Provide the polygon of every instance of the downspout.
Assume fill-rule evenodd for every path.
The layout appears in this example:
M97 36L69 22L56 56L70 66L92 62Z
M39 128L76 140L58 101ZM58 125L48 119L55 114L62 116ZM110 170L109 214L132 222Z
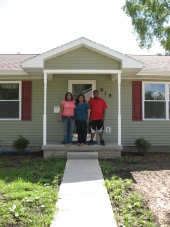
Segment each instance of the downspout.
M118 145L121 145L121 73L118 73Z
M47 73L44 73L44 108L43 123L43 145L46 145L47 135L47 120L46 109L47 95Z

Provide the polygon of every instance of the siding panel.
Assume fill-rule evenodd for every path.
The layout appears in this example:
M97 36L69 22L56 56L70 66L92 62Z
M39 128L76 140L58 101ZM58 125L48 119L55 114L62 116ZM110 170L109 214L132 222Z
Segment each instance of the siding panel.
M117 95L116 97L117 91L117 83L110 80L110 75L56 75L53 77L53 81L48 81L47 92L48 95L47 100L47 136L47 140L63 140L63 128L62 124L58 122L58 118L59 114L55 113L53 113L54 106L59 106L61 102L61 100L63 100L68 88L68 80L72 79L73 80L78 80L82 79L91 80L96 80L96 87L99 91L102 87L104 92L100 92L100 97L104 99L106 101L108 108L106 112L105 128L107 126L111 127L112 132L109 134L104 133L104 139L109 140L117 141ZM111 98L109 98L109 94L111 94ZM106 90L106 94L105 96L105 92Z
M147 140L149 140L153 146L170 146L170 121L160 120L134 121L132 121L132 81L130 80L122 80L121 90L122 94L121 101L122 99L122 145L127 146L133 146L134 144L135 139L136 139L142 136L143 137Z
M9 121L0 121L0 144L2 145L6 145L11 146L14 140L18 139L18 135L22 135L30 141L29 145L34 146L38 146L42 145L43 139L43 91L44 87L43 83L43 79L39 79L37 80L33 80L32 83L32 119L29 121L19 121L15 120Z
M83 47L63 55L49 60L45 62L45 69L116 69L120 69L121 66L119 62L113 59L107 57L103 55L97 53L86 48Z
M104 99L108 107L106 114L105 127L111 127L111 134L104 133L104 137L107 145L107 140L117 141L117 118L118 108L117 104L118 100L117 96L118 92L117 87L117 81L110 81L110 75L53 75L53 81L47 81L47 140L63 140L63 128L62 124L58 122L58 114L54 112L54 106L59 106L65 95L68 89L68 80L72 79L73 80L96 80L96 87L100 92L100 88L103 88L103 92L99 93L100 97ZM157 121L132 121L132 80L122 80L121 89L121 105L122 127L122 145L127 146L133 146L135 139L141 136L150 141L154 147L154 145L170 146L170 121L161 120ZM19 134L25 137L30 141L30 146L41 146L43 141L43 96L44 90L43 80L39 79L32 80L32 121L0 121L0 144L5 145L12 145L13 140L17 139ZM108 95L111 94L111 99Z

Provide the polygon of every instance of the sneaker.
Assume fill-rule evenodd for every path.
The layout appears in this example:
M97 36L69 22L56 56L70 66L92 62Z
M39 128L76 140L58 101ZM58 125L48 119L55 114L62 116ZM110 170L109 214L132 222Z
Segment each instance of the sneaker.
M100 145L105 146L105 144L104 140L101 140L100 143Z
M88 145L94 145L93 139L92 141L91 139L88 143Z

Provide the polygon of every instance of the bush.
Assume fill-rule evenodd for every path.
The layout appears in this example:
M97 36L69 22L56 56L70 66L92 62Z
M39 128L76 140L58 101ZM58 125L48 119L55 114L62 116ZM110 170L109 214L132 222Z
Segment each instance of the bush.
M149 151L149 150L151 146L151 144L148 140L147 142L143 137L139 137L141 138L136 139L134 144L135 144L136 147L138 152L143 153L141 154L146 153Z
M20 153L24 153L26 148L30 142L25 138L23 136L19 136L19 138L17 140L13 141L13 145L12 145L14 149L15 149Z

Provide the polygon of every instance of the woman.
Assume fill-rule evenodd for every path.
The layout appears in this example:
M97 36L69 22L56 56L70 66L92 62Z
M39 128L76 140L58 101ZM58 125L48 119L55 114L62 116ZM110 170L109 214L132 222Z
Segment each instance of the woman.
M87 125L89 124L90 112L90 106L85 102L85 98L84 95L81 94L77 97L76 102L76 106L74 111L75 113L75 124L77 129L78 135L78 142L77 146L84 146L86 142L87 132Z
M60 106L59 121L60 122L62 121L64 129L64 143L66 146L70 146L72 142L72 137L74 129L75 122L74 117L75 100L73 100L73 96L72 93L68 92L67 92L65 96L65 100L62 101Z

